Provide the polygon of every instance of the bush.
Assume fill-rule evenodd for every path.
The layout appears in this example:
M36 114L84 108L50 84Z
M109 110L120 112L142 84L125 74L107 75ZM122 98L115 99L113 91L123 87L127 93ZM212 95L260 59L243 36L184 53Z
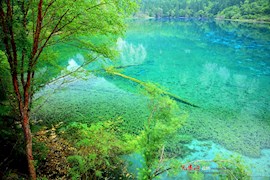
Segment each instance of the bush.
M92 124L90 126L86 124L78 123L73 123L68 126L63 132L63 136L75 147L76 154L68 157L67 159L71 166L69 173L72 179L101 179L114 177L115 178L126 177L130 177L133 175L128 174L124 163L120 156L125 154L128 147L125 147L126 144L116 135L117 128L113 127L114 123L109 121L105 122Z
M140 179L148 180L153 179L158 176L164 172L168 169L171 169L169 163L166 163L170 160L165 156L165 149L166 143L169 139L173 139L179 129L183 124L183 120L184 118L179 115L178 107L175 101L166 96L162 95L161 89L152 84L146 84L146 90L149 94L150 98L149 108L151 112L148 118L145 123L144 129L141 133L139 140L139 151L144 159L143 167L140 171L139 175Z
M185 164L184 166L185 168L191 165L191 166L196 167L192 170L188 170L188 176L192 179L197 180L210 179L231 180L243 180L251 180L251 172L249 167L245 165L243 161L241 156L231 155L230 157L226 158L219 155L218 155L213 159L215 160L198 160L191 162Z

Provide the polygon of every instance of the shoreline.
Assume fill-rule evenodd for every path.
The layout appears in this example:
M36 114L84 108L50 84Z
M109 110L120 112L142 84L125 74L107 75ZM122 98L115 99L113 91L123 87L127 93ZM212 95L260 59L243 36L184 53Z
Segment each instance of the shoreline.
M250 23L255 23L266 24L270 24L270 21L257 20L253 19L227 19L217 18L213 18L218 21L218 20L227 21L241 22Z
M270 24L270 20L268 21L252 19L233 19L219 18L215 17L217 18L212 18L200 17L202 18L196 17L159 17L161 18L152 17L148 16L150 17L136 17L126 18L129 20L147 20L158 19L156 20L161 19L168 19L172 20L177 19L193 19L206 20L210 20L212 19L218 21L227 21L240 22L251 23L266 24Z

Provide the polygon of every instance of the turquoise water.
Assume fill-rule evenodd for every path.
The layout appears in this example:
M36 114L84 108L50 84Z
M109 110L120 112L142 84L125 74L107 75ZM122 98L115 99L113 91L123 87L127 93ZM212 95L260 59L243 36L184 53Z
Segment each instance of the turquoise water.
M124 72L126 74L144 81L156 82L167 88L171 92L201 107L202 108L194 108L181 105L182 109L189 112L189 116L186 126L182 132L190 134L196 139L203 141L211 140L222 148L214 148L214 152L209 153L206 149L204 154L200 154L201 150L193 154L192 160L210 158L216 153L229 154L220 149L224 148L245 155L246 162L253 163L253 175L270 176L269 170L269 151L265 150L270 148L270 110L269 106L270 100L270 25L247 24L243 23L218 21L214 22L202 21L182 21L156 21L134 22L125 39L129 43L136 47L138 45L142 46L147 54L143 62L135 66L126 68Z
M270 26L266 24L254 24L224 21L170 20L141 20L129 22L129 27L125 37L118 40L118 49L121 53L117 65L125 66L123 73L143 81L158 83L168 91L201 107L196 108L182 104L179 104L182 111L189 113L186 125L179 133L188 134L192 136L194 140L190 146L194 146L194 142L210 141L212 145L212 150L201 148L201 143L195 143L198 150L190 155L190 159L198 159L213 158L213 154L218 153L224 154L233 153L243 154L247 163L254 163L261 167L259 171L254 168L253 173L258 176L270 176L269 164L270 142ZM35 116L58 121L96 121L108 119L121 118L128 131L136 133L142 127L143 121L147 118L148 114L146 98L137 92L136 85L123 79L104 76L98 77L92 75L86 80L76 80L69 84L65 85L65 89L55 92ZM79 53L68 58L70 65L76 65L83 57ZM44 89L42 93L50 91L58 85L52 85Z
M237 151L249 156L258 157L261 149L270 147L270 110L269 106L270 98L270 34L269 25L246 24L233 22L179 21L142 21L132 23L131 29L127 34L125 41L131 44L135 47L142 46L146 53L145 58L143 62L139 61L137 65L125 69L124 73L141 80L159 83L170 92L179 96L201 107L202 108L194 108L181 105L183 109L189 111L189 116L186 133L192 134L195 138L203 140L210 139L224 146L229 149Z

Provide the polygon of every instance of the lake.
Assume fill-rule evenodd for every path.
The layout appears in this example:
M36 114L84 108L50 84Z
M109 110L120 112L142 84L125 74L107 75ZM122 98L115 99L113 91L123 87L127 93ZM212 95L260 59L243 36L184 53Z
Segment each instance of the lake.
M115 64L125 67L122 73L143 81L157 83L169 92L199 106L198 108L179 103L180 109L188 114L185 127L178 133L190 135L194 140L188 145L194 152L187 157L191 160L202 159L212 159L217 153L226 155L236 153L243 155L245 162L253 165L253 176L270 176L270 100L270 24L247 23L224 21L190 20L180 19L178 20L137 20L129 21L128 31L124 37L118 39L117 48L121 53ZM136 84L117 77L90 75L88 80L78 80L65 85L65 89L51 94L47 102L35 116L56 121L89 121L93 122L110 119L122 119L124 128L131 133L137 133L142 129L144 120L148 118L147 98L140 94ZM69 67L78 65L84 57L78 52L65 59L69 62ZM41 93L48 92L57 86L54 84L44 89Z

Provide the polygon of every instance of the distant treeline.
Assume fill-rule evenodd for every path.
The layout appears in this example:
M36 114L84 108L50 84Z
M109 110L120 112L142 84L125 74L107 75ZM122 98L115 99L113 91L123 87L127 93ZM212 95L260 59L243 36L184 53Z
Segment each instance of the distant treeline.
M141 5L141 11L137 15L139 16L154 17L158 18L163 17L171 17L169 18L178 17L190 17L213 18L238 19L253 19L257 20L270 21L270 0L142 0Z

